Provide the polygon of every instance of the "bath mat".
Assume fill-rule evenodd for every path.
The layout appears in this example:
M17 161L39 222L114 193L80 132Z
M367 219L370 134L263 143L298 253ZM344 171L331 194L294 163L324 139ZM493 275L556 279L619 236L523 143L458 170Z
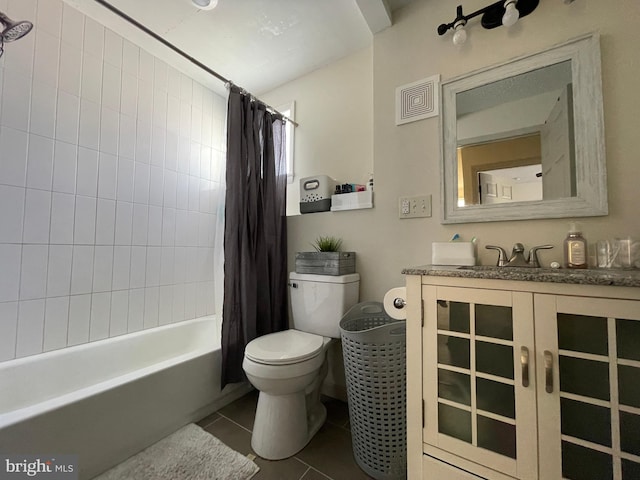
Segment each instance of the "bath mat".
M259 468L253 461L228 447L215 437L194 424L189 424L120 464L95 478L94 480L229 480L248 480L258 472Z

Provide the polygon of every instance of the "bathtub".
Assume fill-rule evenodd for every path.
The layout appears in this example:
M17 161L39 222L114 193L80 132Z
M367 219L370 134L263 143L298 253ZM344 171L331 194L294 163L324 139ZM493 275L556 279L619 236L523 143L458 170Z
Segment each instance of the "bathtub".
M0 452L28 454L77 454L79 458L79 479L89 479L113 466L188 423L200 419L243 395L252 388L247 384L229 385L220 391L221 362L219 329L215 317L209 316L99 341L0 363Z

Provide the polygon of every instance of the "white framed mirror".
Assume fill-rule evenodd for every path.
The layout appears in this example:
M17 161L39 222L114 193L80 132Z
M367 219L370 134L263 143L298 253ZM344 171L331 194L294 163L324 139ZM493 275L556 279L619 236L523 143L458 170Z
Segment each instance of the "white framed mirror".
M441 87L442 114L441 118L442 148L441 187L442 223L460 223L570 217L600 216L608 214L599 34L589 34L546 50L444 81Z

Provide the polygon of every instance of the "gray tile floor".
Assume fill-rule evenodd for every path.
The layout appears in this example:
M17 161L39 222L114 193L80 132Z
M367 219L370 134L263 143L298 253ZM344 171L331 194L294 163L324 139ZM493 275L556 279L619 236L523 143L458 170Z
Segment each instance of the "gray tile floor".
M349 424L348 408L346 403L326 397L322 400L327 409L327 421L306 447L293 457L278 461L265 460L258 457L254 460L261 469L253 480L366 480L371 478L358 467L353 457ZM197 423L233 449L245 455L254 453L250 444L258 392L253 391Z

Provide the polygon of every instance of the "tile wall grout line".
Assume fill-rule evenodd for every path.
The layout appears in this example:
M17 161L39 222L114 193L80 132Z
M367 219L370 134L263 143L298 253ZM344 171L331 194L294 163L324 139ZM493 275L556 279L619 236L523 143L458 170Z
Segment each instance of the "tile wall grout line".
M27 188L28 184L27 179L28 169L29 149L30 145L29 136L31 129L33 98L36 64L36 54L37 38L40 30L36 29L34 33L36 40L34 40L32 68L32 76L30 80L29 104L28 107L29 108L26 137L27 142L26 144L25 161L24 194L22 236L22 252L20 265L22 270L24 259L24 240L27 200ZM46 246L47 251L45 269L45 296L43 310L42 327L41 331L42 335L42 339L40 345L40 351L35 354L44 352L46 325L46 300L49 254L50 245L48 243ZM21 274L19 289L19 299L22 294L21 288L22 278ZM56 117L57 115L57 101L58 93L56 90ZM37 17L38 6L36 5L35 13ZM52 169L52 183L53 181L53 167ZM18 327L20 326L19 317L18 318ZM16 340L16 354L18 345ZM60 62L58 60L58 69Z

